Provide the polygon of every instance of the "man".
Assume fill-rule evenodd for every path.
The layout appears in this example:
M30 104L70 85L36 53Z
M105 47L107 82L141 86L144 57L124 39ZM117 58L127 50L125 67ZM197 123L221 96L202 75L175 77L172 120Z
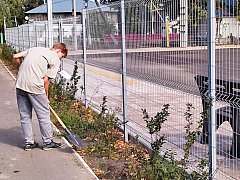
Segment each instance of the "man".
M19 70L16 81L16 91L17 101L20 117L21 124L25 141L25 145L24 150L28 151L39 146L34 140L32 129L32 109L34 109L39 123L43 144L43 150L48 150L53 148L57 148L61 147L61 143L57 143L52 140L53 132L52 132L49 107L48 92L49 79L55 78L58 71L60 65L60 61L67 56L68 50L64 43L58 43L53 45L51 49L48 48L38 47L31 48L27 50L13 55L14 62L20 65ZM20 64L20 58L23 58L23 62Z

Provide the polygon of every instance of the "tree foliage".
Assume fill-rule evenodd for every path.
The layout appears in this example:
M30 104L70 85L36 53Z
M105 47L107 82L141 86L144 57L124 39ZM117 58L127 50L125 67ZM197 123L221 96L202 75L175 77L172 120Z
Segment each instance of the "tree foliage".
M6 20L6 23L7 27L11 27L15 25L15 18L16 16L16 20L21 23L23 22L24 12L23 8L23 4L22 0L0 0L0 5L1 3L0 10L0 27L3 28L4 21L3 20L5 16Z
M199 23L200 23L202 19L207 19L207 0L204 0L191 2L191 0L189 0L188 3L188 19L190 24L189 25L193 27L197 27Z
M24 16L25 18L24 12L34 8L42 4L43 4L43 0L0 0L0 5L1 3L0 10L0 32L3 28L4 24L4 16L6 19L6 23L7 27L12 27L16 25L16 21L17 23L17 25L21 25L24 21Z
M39 6L45 2L42 0L24 0L24 3L25 11L27 11Z

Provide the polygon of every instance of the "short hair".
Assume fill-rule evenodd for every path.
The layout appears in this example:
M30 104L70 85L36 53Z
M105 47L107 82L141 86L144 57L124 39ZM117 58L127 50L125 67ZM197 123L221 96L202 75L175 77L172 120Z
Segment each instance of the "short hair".
M57 43L53 45L53 49L60 49L63 54L64 54L64 57L65 59L68 53L68 49L67 49L65 44L63 43Z

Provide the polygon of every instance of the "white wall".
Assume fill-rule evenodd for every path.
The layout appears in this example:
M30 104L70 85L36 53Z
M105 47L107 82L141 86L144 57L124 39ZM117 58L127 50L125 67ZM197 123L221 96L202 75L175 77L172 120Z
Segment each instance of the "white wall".
M230 33L232 33L232 36L239 38L240 32L239 33L240 23L238 22L236 17L223 17L221 22L219 24L219 34L220 34L222 38L226 38L230 36Z

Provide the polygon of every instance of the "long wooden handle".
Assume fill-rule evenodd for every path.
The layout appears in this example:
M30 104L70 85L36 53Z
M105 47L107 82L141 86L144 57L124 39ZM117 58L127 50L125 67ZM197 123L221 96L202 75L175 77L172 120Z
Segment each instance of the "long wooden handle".
M61 125L64 129L68 129L67 128L65 125L56 113L49 104L49 108L50 110L56 118L57 120Z

